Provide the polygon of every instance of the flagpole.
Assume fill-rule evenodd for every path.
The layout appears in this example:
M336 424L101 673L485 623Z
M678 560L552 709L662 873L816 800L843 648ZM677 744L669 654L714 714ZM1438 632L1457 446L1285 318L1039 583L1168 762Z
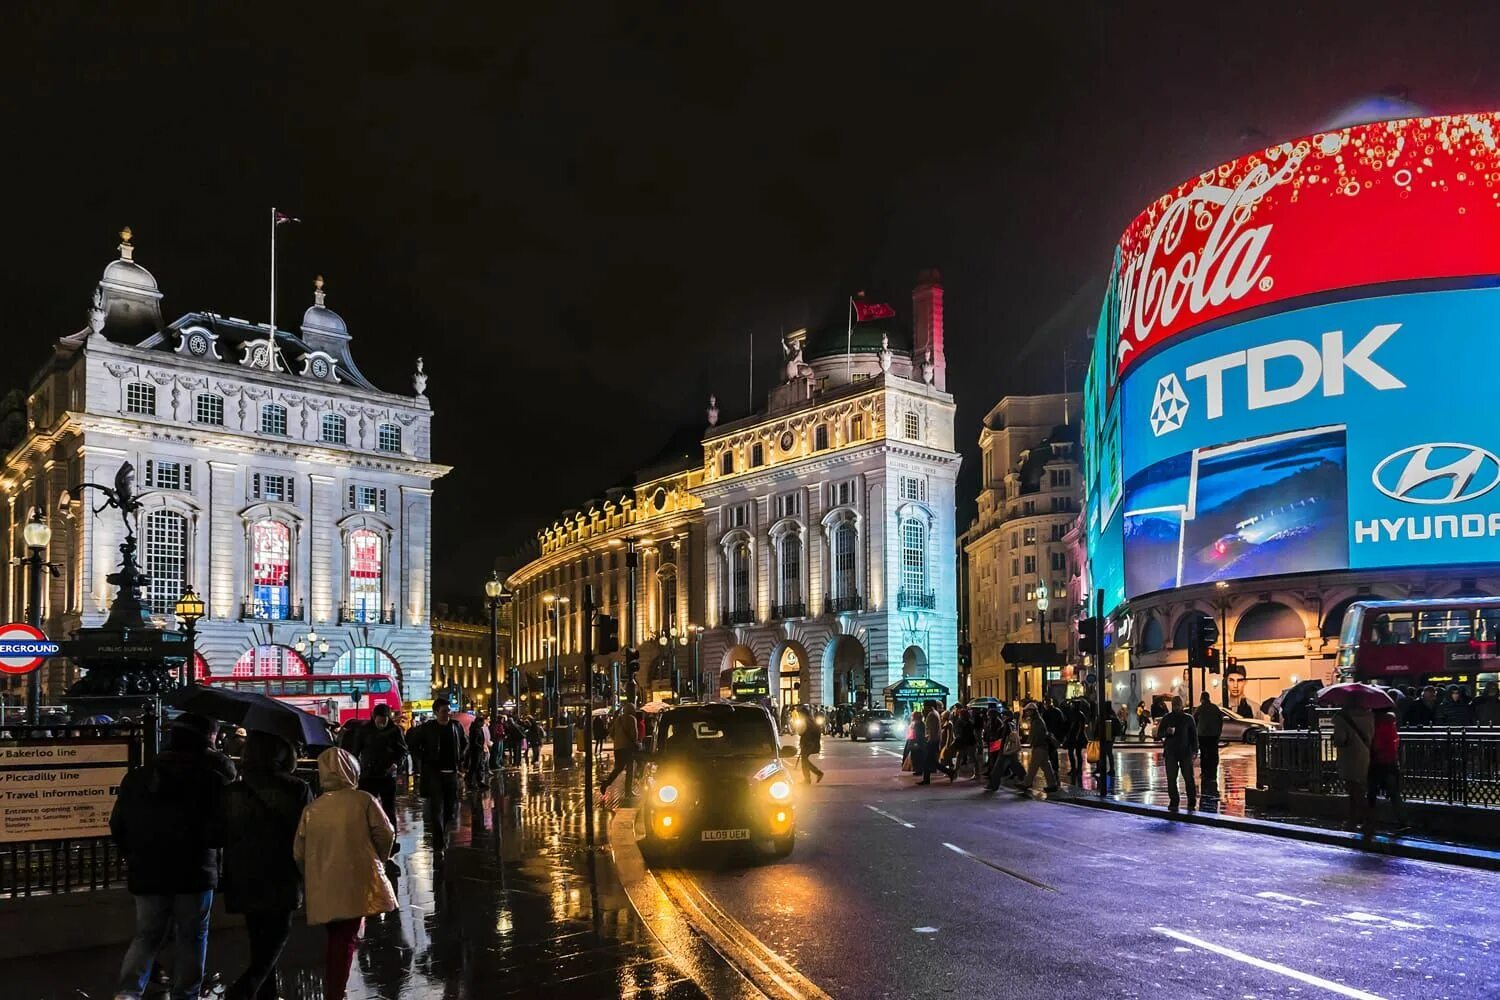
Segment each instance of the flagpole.
M270 358L273 370L277 370L276 355L275 325L276 307L276 249L277 209L273 206L270 211L270 319L269 323L270 333Z
M846 378L852 384L852 325L855 308L853 298L850 296L846 337Z
M753 414L755 412L753 382L753 366L754 362L753 357L753 331L749 335L749 390L748 394L749 412Z

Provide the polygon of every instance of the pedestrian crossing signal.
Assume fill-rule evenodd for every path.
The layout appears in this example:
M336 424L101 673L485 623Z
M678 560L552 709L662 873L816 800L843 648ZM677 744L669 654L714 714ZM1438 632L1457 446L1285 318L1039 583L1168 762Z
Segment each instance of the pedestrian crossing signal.
M619 619L613 615L599 614L596 621L596 639L595 652L600 655L606 655L616 652L620 649L619 638Z

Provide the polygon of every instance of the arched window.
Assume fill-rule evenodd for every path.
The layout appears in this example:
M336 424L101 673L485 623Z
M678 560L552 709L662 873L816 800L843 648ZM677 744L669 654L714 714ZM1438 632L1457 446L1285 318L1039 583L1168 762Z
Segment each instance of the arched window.
M378 450L386 452L400 452L402 445L400 426L390 423L383 423L378 426L377 437L377 444Z
M1234 630L1234 641L1238 642L1303 638L1305 631L1301 617L1288 606L1274 602L1263 602L1253 606L1242 615Z
M660 629L669 629L676 621L677 597L677 587L676 566L667 563L658 574L659 593L658 620Z
M251 525L251 560L252 566L251 617L279 620L290 617L290 529L285 523L265 518Z
M379 622L383 601L383 540L378 532L368 529L357 529L348 536L348 583L349 607L353 612L352 621Z
M900 604L909 607L928 607L928 597L926 562L926 529L922 522L914 518L903 521L901 527L901 583Z
M398 670L396 662L390 654L379 648L367 646L359 646L345 652L339 656L335 662L332 672L336 674L384 674L394 679L398 679Z
M1156 652L1161 651L1164 640L1164 631L1161 621L1154 616L1149 616L1145 621L1141 629L1140 638L1137 643L1137 651L1141 653Z
M730 611L737 616L750 614L751 608L751 555L748 541L740 540L732 544L729 553L729 583Z
M836 610L851 610L857 607L859 595L856 552L857 548L857 529L851 521L845 520L836 525L833 532L832 550L833 554L833 581L832 596Z
M292 648L279 645L260 645L245 651L237 660L233 668L233 677L260 677L305 676L308 672L306 661Z
M262 434L281 436L287 436L287 411L285 407L274 403L263 404L261 409L260 430Z
M1212 620L1208 615L1201 611L1194 610L1186 613L1178 622L1173 632L1173 649L1187 650L1191 644L1193 624L1195 620Z
M346 419L342 414L327 412L322 415L321 422L321 441L325 443L345 444L347 439L347 424Z
M144 567L150 581L147 596L148 610L154 614L172 614L177 598L183 593L186 583L187 521L182 514L169 510L156 510L149 513L145 520L145 532Z
M779 545L779 557L780 603L783 607L794 608L804 604L801 583L802 541L800 535L794 531L790 531L781 538Z

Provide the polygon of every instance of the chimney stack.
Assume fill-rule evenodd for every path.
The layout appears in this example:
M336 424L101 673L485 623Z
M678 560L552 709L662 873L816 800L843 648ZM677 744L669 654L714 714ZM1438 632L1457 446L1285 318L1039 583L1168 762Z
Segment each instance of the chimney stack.
M920 272L913 294L913 370L918 370L930 352L934 373L934 386L941 391L946 391L945 363L943 333L943 291L940 274L935 268Z

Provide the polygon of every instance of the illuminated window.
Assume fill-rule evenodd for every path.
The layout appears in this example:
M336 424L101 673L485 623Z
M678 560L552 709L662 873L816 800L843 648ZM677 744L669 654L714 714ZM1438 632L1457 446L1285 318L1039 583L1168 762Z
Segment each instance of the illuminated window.
M383 590L382 581L383 573L382 538L377 532L367 529L358 529L350 534L348 540L348 574L349 606L353 610L355 620L379 622L382 603Z
M721 475L731 475L734 471L734 460L732 452L726 450L721 457L720 464Z
M790 532L781 539L779 552L781 604L790 605L802 603L801 580L802 542L800 536L794 532Z
M145 522L145 544L144 557L145 569L150 581L147 596L148 609L154 614L171 614L178 598L184 592L186 579L187 525L186 519L182 514L168 510L156 510L147 515Z
M396 662L389 653L376 647L358 646L340 655L335 662L332 672L336 674L385 674L393 679L397 678L398 674Z
M156 391L154 386L141 382L127 383L125 396L126 404L125 411L129 413L156 416Z
M910 440L916 440L920 438L920 417L915 411L909 411L904 414L903 423L903 432L905 437Z
M347 425L346 418L340 414L330 412L323 415L321 419L321 431L320 438L323 443L345 444L347 440Z
M286 436L287 432L287 409L279 404L268 403L262 405L260 417L260 432L267 435Z
M401 430L397 425L389 423L383 423L378 426L377 437L377 444L378 450L386 452L399 452L402 446L401 435Z
M863 417L858 415L851 418L850 423L850 442L862 440L864 436L864 426Z
M747 612L751 609L750 592L750 548L748 542L741 540L731 545L729 563L729 584L730 608L736 612Z
M195 419L197 423L222 426L224 422L224 400L222 396L208 393L196 395L195 406Z
M903 591L913 597L925 595L927 589L926 558L925 546L926 540L925 526L917 519L909 519L902 523L901 540L901 582Z
M824 450L829 447L828 428L827 424L818 424L814 430L814 450Z
M306 676L308 672L307 665L303 657L290 647L278 645L259 645L244 652L237 660L233 668L233 677L263 677Z
M750 453L750 464L752 468L759 467L764 464L764 453L763 444L756 443L752 445Z
M832 592L835 601L847 601L853 599L858 592L856 570L857 529L852 522L846 520L836 526L833 534L834 576Z
M254 523L251 528L252 587L251 600L254 617L275 620L286 619L290 613L290 528L282 522L266 519Z

